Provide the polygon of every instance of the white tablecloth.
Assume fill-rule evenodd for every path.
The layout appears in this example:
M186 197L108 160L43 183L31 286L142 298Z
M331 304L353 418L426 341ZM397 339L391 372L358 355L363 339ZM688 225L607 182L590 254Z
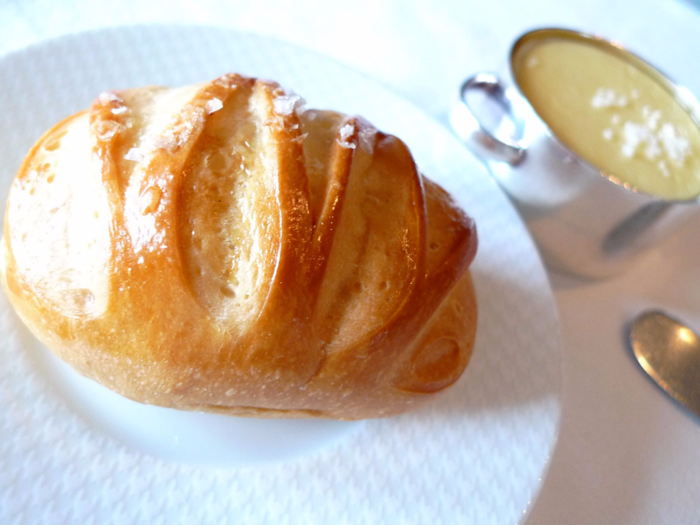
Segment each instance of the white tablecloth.
M55 36L113 25L157 22L218 25L274 37L334 58L379 80L446 124L447 114L461 80L474 71L499 69L513 40L527 29L550 26L569 27L608 36L637 52L700 95L700 10L680 0L595 0L465 1L431 0L369 0L332 3L318 0L244 2L227 0L130 0L108 2L31 0L1 0L0 5L0 54ZM564 406L560 436L542 491L527 522L531 524L700 524L700 422L669 402L641 373L623 343L623 323L643 307L653 305L667 307L700 329L700 227L695 220L623 277L603 282L583 282L551 275L563 327Z

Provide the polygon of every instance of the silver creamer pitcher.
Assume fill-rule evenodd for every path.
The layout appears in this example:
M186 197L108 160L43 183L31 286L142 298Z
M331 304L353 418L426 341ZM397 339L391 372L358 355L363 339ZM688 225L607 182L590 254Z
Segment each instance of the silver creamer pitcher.
M479 73L466 80L461 89L460 98L451 115L451 123L456 132L488 165L493 175L515 204L530 229L548 266L559 271L595 278L611 276L624 270L650 247L667 236L691 215L698 211L698 199L672 200L644 193L593 166L559 140L535 111L521 90L514 72L514 61L522 47L553 38L574 40L603 48L649 76L665 89L689 114L696 124L700 125L700 105L690 92L632 53L600 38L565 29L543 29L526 33L512 45L505 73L499 77L488 73ZM501 122L506 129L498 129L485 125L481 116L487 104L496 105L509 117ZM481 102L473 102L476 94Z

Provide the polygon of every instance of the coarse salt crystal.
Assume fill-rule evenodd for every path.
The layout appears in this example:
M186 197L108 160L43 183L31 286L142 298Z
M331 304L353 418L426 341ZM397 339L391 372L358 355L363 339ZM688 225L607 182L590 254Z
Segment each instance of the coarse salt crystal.
M179 144L172 132L165 134L154 141L154 147L158 149L164 149L172 153L176 149Z
M111 112L116 115L122 114L126 112L127 111L127 107L122 105L114 108L112 108Z
M287 116L292 114L295 108L295 105L302 99L297 95L290 94L292 95L282 95L275 98L273 102L274 111L280 115Z
M607 128L603 130L602 135L604 139L608 141L612 140L613 136L613 131L611 128Z
M601 86L596 92L594 96L591 101L591 106L595 108L600 108L609 107L613 105L615 98L615 91L612 89L602 88Z
M690 143L686 138L678 135L674 126L669 123L664 123L658 133L659 139L662 143L669 159L680 164L683 164L690 151Z
M661 150L658 139L646 125L632 122L626 122L623 129L623 141L622 152L625 157L632 157L640 146L645 145L644 154L648 160L653 160L661 154Z
M690 144L687 138L678 135L676 128L670 123L665 123L658 127L662 112L644 106L643 111L646 120L643 124L631 122L625 122L623 129L623 142L621 151L624 156L632 158L640 146L644 146L644 154L647 159L654 160L664 154L670 160L682 166L690 152ZM658 165L662 172L668 171L665 163Z
M647 144L644 153L647 159L652 160L656 158L662 153L661 148L657 139L655 136L652 135L647 138Z
M339 132L341 139L342 140L346 140L351 137L354 131L354 127L352 124L348 123L346 124L340 128Z
M661 160L657 165L660 170L662 174L666 178L670 176L670 173L666 164L665 161Z
M662 115L660 110L656 110L654 111L650 111L646 121L646 125L648 129L652 130L656 130L658 126L658 123Z
M649 130L639 124L631 122L625 122L623 129L623 139L622 154L627 157L633 157L637 148L650 134Z
M625 157L629 158L633 157L635 152L636 148L631 146L628 144L623 144L622 149L621 147L621 152Z
M591 100L591 105L593 108L622 107L627 106L628 101L627 97L623 95L618 95L614 89L601 87L596 92L594 96Z
M292 138L292 142L299 143L303 143L306 138L307 138L308 134L309 133L303 133L293 139Z
M211 114L223 108L223 104L221 100L217 98L213 98L206 102L205 108L207 113L207 114Z
M345 148L353 149L357 146L353 143L347 141L353 135L354 131L354 127L351 123L347 123L340 128L339 133L340 138L338 142L341 146Z
M132 148L125 154L124 158L127 160L139 162L140 161L144 158L144 155L142 151L138 148Z
M99 94L98 98L101 103L106 104L110 102L123 102L121 98L114 93L110 92L103 92Z

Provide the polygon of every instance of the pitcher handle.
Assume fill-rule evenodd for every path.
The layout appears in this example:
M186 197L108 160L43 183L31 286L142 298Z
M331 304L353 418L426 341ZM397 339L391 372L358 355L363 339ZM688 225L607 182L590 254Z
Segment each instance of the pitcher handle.
M514 142L505 141L498 138L491 133L472 110L468 103L467 96L470 91L481 91L512 115L514 105L507 95L505 87L498 77L493 74L484 72L475 75L467 79L461 87L459 101L451 115L451 123L454 130L457 134L473 151L487 160L503 161L515 166L522 162L525 156L526 149Z

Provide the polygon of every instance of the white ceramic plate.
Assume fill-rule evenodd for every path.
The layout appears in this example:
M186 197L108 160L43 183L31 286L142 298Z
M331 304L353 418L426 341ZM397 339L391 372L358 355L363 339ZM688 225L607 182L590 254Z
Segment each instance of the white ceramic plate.
M480 245L473 269L480 311L475 357L462 379L444 396L419 411L391 419L352 423L324 421L259 421L174 411L132 403L77 375L34 340L17 319L4 297L0 301L0 523L337 523L437 523L512 524L521 521L538 492L556 438L560 412L560 335L555 306L542 263L521 220L482 166L449 133L418 110L375 83L328 60L268 39L216 28L161 26L111 29L56 39L0 58L0 188L3 198L25 153L42 132L62 118L84 108L103 90L151 84L182 85L209 79L230 71L274 79L304 96L309 106L362 114L381 129L398 135L409 144L422 171L444 186L477 221Z

